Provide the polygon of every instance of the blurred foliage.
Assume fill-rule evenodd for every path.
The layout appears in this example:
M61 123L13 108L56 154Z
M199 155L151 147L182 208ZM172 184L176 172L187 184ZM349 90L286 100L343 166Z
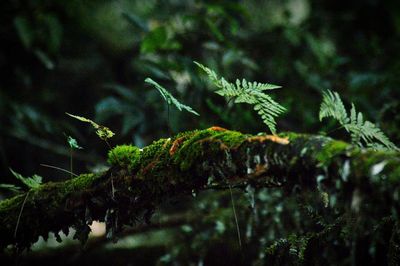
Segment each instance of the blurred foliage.
M216 125L251 133L268 130L248 106L235 105L213 93L213 89L192 61L202 62L228 80L243 79L279 84L283 87L273 95L288 111L278 122L278 131L329 132L334 137L350 140L343 132L335 130L335 124L318 123L318 111L322 90L331 89L339 92L346 105L353 102L368 120L376 122L394 143L400 145L400 102L400 1L358 0L348 2L305 0L180 1L92 0L84 1L8 0L0 2L1 14L0 34L2 38L0 54L0 183L17 183L8 169L12 168L28 177L38 172L47 182L70 177L39 166L42 162L69 170L70 147L65 143L64 134L73 136L86 149L74 151L74 172L99 171L106 166L107 147L98 141L92 130L66 118L65 112L80 114L110 128L116 135L110 144L133 143L140 148L160 137L169 136L168 123L173 132ZM253 203L251 208L243 208L239 214L241 233L245 235L245 251L239 252L228 198L226 194L208 193L191 211L205 215L201 222L182 227L181 232L173 234L177 241L165 251L159 262L175 264L179 261L206 264L209 260L226 259L226 254L234 254L237 262L247 257L247 263L261 261L266 255L277 264L291 261L308 262L307 252L317 248L318 239L310 237L304 229L325 235L329 242L320 257L320 265L325 262L361 265L359 252L370 254L363 259L371 264L382 261L382 243L391 237L386 225L372 227L374 219L362 220L367 223L363 239L350 237L357 229L335 225L344 222L333 213L312 204L299 209L295 197L286 197L279 191L259 191L250 193ZM200 113L200 118L171 109L168 122L167 110L157 91L144 84L147 76L170 88L171 93ZM385 204L383 197L376 194L378 204ZM323 224L314 219L316 215L323 215ZM372 230L383 230L376 239ZM379 223L388 223L392 228L394 222L389 219ZM363 241L375 245L363 246Z

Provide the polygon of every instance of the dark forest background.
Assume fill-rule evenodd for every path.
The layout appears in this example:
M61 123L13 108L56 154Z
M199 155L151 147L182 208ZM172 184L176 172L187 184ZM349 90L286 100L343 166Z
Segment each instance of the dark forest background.
M352 101L369 120L376 122L395 144L400 145L400 1L363 0L343 1L331 0L323 1L305 0L181 1L129 0L111 1L99 0L93 1L7 0L0 3L0 183L18 183L8 168L29 176L36 174L43 176L45 182L64 180L70 175L39 165L48 164L66 169L70 167L70 151L65 135L73 136L84 149L74 152L74 173L101 171L107 167L106 158L108 148L94 133L92 129L65 115L66 112L87 117L112 129L117 135L111 139L111 145L130 143L142 147L161 137L169 137L168 122L173 132L218 126L247 133L267 131L266 127L249 106L233 104L218 96L193 61L202 62L229 80L240 78L281 85L282 89L275 91L272 95L289 110L278 121L278 130L324 134L349 141L349 137L332 122L319 122L318 113L322 90L329 89L338 91L348 106ZM206 228L183 227L183 234L171 240L172 233L168 231L151 239L169 239L171 246L153 252L154 262L161 258L165 261L199 261L203 254L209 254L203 244L214 237L224 253L223 240L229 238L235 247L236 235L231 214L222 211L223 205L229 210L229 200L206 193L199 210L220 210L209 222L215 230L206 234ZM150 77L169 89L177 98L200 113L200 118L172 109L168 119L166 105L156 90L144 83L145 77ZM247 255L257 261L258 249L254 247ZM201 243L191 248L176 243ZM8 197L10 192L1 190L0 197ZM169 207L172 213L185 207ZM194 234L195 229L204 233ZM266 237L264 245L269 243Z

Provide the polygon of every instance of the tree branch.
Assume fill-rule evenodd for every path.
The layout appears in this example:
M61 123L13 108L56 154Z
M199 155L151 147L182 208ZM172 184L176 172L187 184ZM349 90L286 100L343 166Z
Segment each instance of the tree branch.
M280 136L262 135L247 135L214 127L209 129L181 133L172 138L158 140L137 153L122 154L112 153L119 157L117 165L113 165L108 171L98 174L84 174L64 182L50 182L30 191L20 218L17 234L14 237L14 231L26 193L0 202L0 250L11 244L21 249L28 247L42 236L46 239L49 232L53 232L57 235L60 230L66 233L71 226L76 229L75 237L85 242L90 230L88 226L93 220L105 221L107 228L107 237L111 239L122 230L123 225L132 225L139 221L148 221L158 205L175 197L210 188L243 187L249 184L261 187L281 187L288 191L296 187L303 189L315 189L317 185L317 177L322 175L326 183L332 183L339 178L354 186L370 189L385 184L394 188L398 187L400 179L400 154L393 152L377 152L370 150L362 150L346 143L322 136L287 133Z

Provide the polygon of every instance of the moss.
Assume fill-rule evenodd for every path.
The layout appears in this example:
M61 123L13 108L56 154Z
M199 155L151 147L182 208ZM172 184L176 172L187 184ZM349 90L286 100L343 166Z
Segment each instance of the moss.
M303 134L291 132L281 132L283 133L279 133L278 136L282 138L286 138L285 137L289 138L289 141L292 141L299 138L303 138L308 135L304 134Z
M321 165L325 166L329 165L332 159L336 156L344 153L348 150L351 145L345 142L336 140L333 140L326 142L320 151L316 154L316 158L319 162Z
M0 202L0 210L3 211L7 211L7 210L15 208L16 205L21 203L24 199L25 198L25 194L21 194L11 198L2 200Z
M163 154L167 153L169 148L171 145L171 140L169 139L162 139L155 141L151 144L143 149L140 159L140 164L142 167L149 163L152 160L159 157Z
M247 138L247 136L239 132L235 131L224 131L224 132L217 134L212 138L214 138L220 140L226 145L230 148L234 148L240 146Z
M137 164L139 160L140 154L140 149L135 146L129 145L119 145L109 151L108 156L108 162L112 165L118 165L123 168L130 170L134 169Z
M64 187L64 192L72 192L81 190L85 189L89 187L97 180L98 176L94 174L81 174L81 175L65 182Z
M193 164L193 163L203 155L205 151L204 143L208 143L207 150L218 151L225 148L235 148L237 147L246 140L246 137L247 136L235 131L223 131L208 129L205 130L197 131L187 133L188 139L184 141L180 148L175 154L174 158L174 162L180 165L180 169L184 171L188 170ZM211 155L214 153L209 153L207 154Z
M169 154L169 150L172 144L172 139L162 139L155 141L151 144L143 149L137 167L135 167L134 171L138 171L135 178L142 179L146 176L154 179L158 179L158 178L163 171L160 173L158 173L159 166L163 166L168 165L168 161L170 158Z

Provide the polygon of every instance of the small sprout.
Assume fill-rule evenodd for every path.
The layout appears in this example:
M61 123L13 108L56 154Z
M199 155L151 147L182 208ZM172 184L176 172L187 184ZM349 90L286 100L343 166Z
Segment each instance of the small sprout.
M70 147L70 175L72 179L73 173L73 150L76 149L84 149L80 146L79 146L76 140L77 139L72 138L71 136L67 136L67 141Z
M107 140L115 135L115 133L113 132L107 127L100 125L93 121L84 117L74 115L67 113L66 114L74 118L83 122L89 123L96 129L96 133L102 140L107 141Z
M72 136L67 136L67 141L71 149L83 149L82 147L78 145L77 140L71 137Z
M11 173L24 184L28 187L31 188L38 188L42 183L42 177L36 174L31 177L25 177L18 173L14 171L10 168Z

